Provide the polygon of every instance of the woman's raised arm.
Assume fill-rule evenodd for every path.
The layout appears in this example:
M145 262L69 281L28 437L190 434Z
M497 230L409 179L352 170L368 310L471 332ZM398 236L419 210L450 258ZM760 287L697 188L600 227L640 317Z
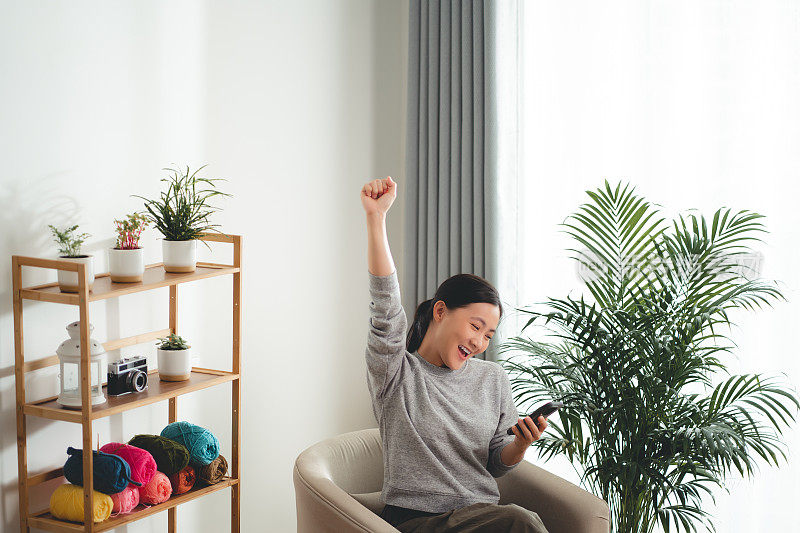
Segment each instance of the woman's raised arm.
M397 190L397 184L388 176L384 179L375 179L365 184L361 191L361 201L366 214L368 238L368 266L369 272L376 276L387 276L395 272L395 267L389 246L386 230L386 214L396 198Z
M406 316L401 304L400 290L386 232L386 214L396 197L397 186L389 176L385 179L377 179L365 184L361 191L361 201L366 213L368 237L368 258L370 297L370 317L366 353L366 359L368 371L368 387L372 396L376 419L381 420L382 401L397 382L403 360L402 356L406 346L405 334L407 323Z

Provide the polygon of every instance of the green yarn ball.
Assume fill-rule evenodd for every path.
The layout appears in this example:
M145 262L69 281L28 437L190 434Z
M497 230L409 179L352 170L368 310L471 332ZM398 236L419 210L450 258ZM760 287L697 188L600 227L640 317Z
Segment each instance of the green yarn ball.
M156 435L143 434L134 436L128 443L129 445L144 449L152 455L157 465L158 470L169 476L178 472L188 465L190 455L186 447L172 440Z

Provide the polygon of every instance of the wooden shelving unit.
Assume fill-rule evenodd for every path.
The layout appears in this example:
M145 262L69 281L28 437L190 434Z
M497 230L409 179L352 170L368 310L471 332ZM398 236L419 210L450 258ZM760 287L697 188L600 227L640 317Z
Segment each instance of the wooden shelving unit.
M241 235L204 234L200 240L233 244L233 265L199 262L195 272L178 274L165 272L161 263L147 266L142 283L113 283L106 273L97 275L91 292L88 287L86 266L78 263L21 256L12 256L17 433L19 488L20 528L22 533L28 533L31 527L54 532L100 532L109 530L165 510L168 514L168 533L177 532L176 507L180 504L231 487L231 533L240 532L240 453L241 430L240 410L241 402L240 369L241 347ZM229 382L232 388L231 418L232 430L232 450L230 460L230 476L217 484L197 488L151 507L140 506L133 513L117 516L96 525L92 519L93 499L92 424L94 420L166 400L169 404L169 423L177 421L177 396ZM89 363L89 302L169 286L169 328L105 342L103 347L108 351L152 341L176 331L178 307L178 286L183 283L230 274L233 280L232 363L230 371L194 367L189 381L177 382L160 381L155 371L148 376L148 389L141 393L116 397L107 396L107 403L93 407L88 400L90 396ZM22 304L25 299L78 306L81 325L81 392L83 406L81 410L64 409L52 397L28 402L25 389L25 373L59 364L57 355L26 362L24 357ZM68 522L51 517L48 509L32 513L29 508L29 491L31 487L64 476L61 468L29 477L27 466L27 416L82 424L84 523ZM21 287L22 267L36 267L78 272L79 290L77 294L61 293L57 283L28 287Z

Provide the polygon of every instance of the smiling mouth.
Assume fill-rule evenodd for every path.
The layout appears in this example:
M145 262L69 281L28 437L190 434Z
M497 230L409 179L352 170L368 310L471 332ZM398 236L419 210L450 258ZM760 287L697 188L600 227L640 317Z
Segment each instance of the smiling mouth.
M471 353L467 348L461 345L458 346L459 352L460 354L463 359L467 359Z

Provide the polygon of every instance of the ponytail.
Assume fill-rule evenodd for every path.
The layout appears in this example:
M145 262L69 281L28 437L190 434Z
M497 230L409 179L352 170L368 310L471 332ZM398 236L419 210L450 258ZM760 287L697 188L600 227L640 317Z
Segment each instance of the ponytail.
M413 321L407 336L407 351L414 352L419 348L432 319L433 311L433 298L420 303L415 312Z

